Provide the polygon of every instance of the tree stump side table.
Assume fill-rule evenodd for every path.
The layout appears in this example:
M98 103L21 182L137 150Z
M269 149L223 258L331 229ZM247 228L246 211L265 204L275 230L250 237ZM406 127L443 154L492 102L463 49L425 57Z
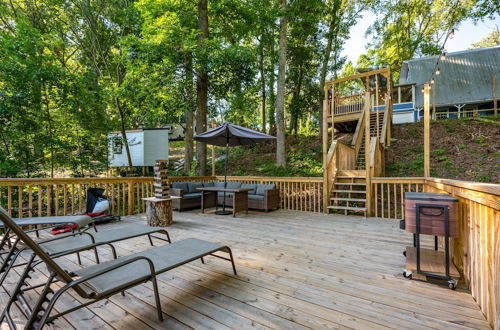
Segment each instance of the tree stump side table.
M147 225L154 227L162 227L172 225L173 221L172 199L180 198L173 196L168 198L159 198L153 197L143 198L144 201L146 201L146 207Z

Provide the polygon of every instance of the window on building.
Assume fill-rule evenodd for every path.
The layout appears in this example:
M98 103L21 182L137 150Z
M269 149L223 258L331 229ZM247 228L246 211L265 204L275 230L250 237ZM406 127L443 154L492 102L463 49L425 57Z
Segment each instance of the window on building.
M113 154L122 154L122 147L123 145L121 137L117 136L116 136L112 138L112 146Z

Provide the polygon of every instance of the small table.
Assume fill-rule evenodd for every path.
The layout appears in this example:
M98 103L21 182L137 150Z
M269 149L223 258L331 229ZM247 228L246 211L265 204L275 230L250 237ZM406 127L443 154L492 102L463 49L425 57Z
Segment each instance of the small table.
M201 212L204 213L204 199L206 194L216 193L220 192L233 193L232 204L232 212L223 210L224 211L216 211L216 215L217 214L223 215L232 213L234 218L237 212L244 211L248 214L248 192L252 190L251 188L234 188L212 187L205 187L201 188L196 189L202 192Z
M147 206L146 208L147 222L149 226L155 227L159 227L171 225L173 223L172 200L181 197L174 196L166 198L160 198L154 197L142 198L142 200L146 201Z

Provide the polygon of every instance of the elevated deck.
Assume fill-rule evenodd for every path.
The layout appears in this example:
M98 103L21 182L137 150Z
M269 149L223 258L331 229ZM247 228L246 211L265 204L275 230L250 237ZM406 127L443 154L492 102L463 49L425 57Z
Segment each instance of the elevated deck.
M405 259L402 253L406 245L411 243L411 235L399 230L397 221L351 216L329 215L298 211L254 212L234 218L194 212L174 213L176 223L168 228L174 241L189 237L193 237L227 244L234 250L239 276L233 276L227 262L214 258L206 258L206 264L197 261L159 276L160 293L166 320L160 324L156 318L151 284L147 283L128 291L124 297L117 295L61 318L51 327L69 329L185 329L189 328L240 329L253 328L298 329L309 328L320 329L346 327L371 329L382 328L455 328L490 328L478 306L469 293L459 288L455 292L439 285L404 279L402 275ZM134 239L117 245L118 254L123 255L150 247L147 239ZM144 216L129 216L121 222L102 225L101 230L145 222ZM68 269L78 267L75 256L61 260ZM74 304L75 296L67 296L59 301L68 307ZM84 265L93 264L93 253L83 253ZM40 272L36 272L37 282L46 278ZM100 254L110 256L109 250L102 248ZM13 275L9 280L9 286L16 280ZM6 295L0 291L0 302Z

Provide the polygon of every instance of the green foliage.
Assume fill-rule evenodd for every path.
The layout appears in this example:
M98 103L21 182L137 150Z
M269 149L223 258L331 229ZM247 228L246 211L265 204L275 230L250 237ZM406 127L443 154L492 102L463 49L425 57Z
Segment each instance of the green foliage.
M374 36L374 44L358 62L358 68L391 64L396 71L402 61L417 55L434 54L445 30L467 17L479 18L495 15L498 9L493 2L466 0L457 8L451 0L430 1L426 0L397 1L289 0L286 12L280 12L278 2L271 0L227 0L209 1L209 38L199 43L197 2L186 0L136 0L127 2L115 0L75 1L70 3L58 0L0 1L0 158L0 177L22 177L54 175L97 175L107 168L107 133L123 129L160 127L167 124L184 123L186 114L196 110L197 95L196 74L201 67L208 67L209 116L220 121L230 121L253 128L263 129L261 113L265 113L265 123L273 132L279 31L278 18L284 14L288 20L288 41L285 110L289 134L312 138L318 134L318 111L323 79L358 73L352 63L346 63L341 54L350 29L368 8L376 10L380 15L370 31ZM288 156L290 165L286 169L275 167L273 157L264 158L259 166L262 172L271 175L320 175L322 160L293 148ZM341 87L353 93L361 91L361 85L355 83ZM248 170L242 165L240 172Z
M490 47L500 45L500 28L498 25L490 34L483 39L476 43L472 43L472 48L477 48Z
M373 37L373 42L366 55L361 57L358 63L361 67L379 66L390 66L396 74L396 80L403 61L419 56L439 54L444 40L448 31L453 28L459 28L459 23L468 17L479 18L491 15L495 11L490 1L467 0L463 1L447 0L410 0L406 1L392 0L377 2L374 9L379 14L375 22L368 31Z

